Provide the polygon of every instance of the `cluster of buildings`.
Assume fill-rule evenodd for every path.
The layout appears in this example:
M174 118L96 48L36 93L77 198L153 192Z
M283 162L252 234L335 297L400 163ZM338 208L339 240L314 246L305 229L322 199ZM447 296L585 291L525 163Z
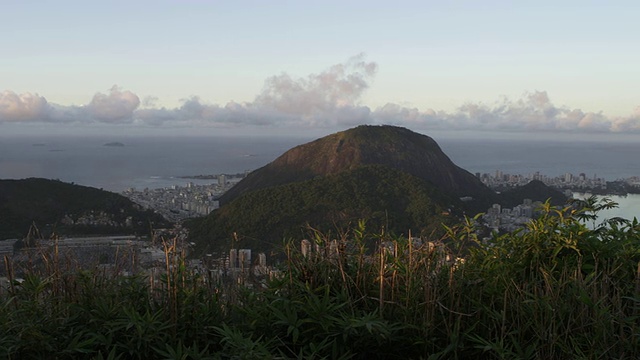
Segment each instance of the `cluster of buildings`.
M489 228L495 231L505 230L506 231L513 231L521 227L532 220L536 215L536 210L543 204L539 201L534 202L530 199L524 199L523 203L512 208L504 208L499 204L493 204L483 216L483 219Z
M215 279L221 280L227 278L231 278L238 282L245 282L246 279L252 276L257 277L274 276L276 271L271 267L267 265L267 259L266 254L262 252L258 253L256 259L252 259L252 249L236 249L234 248L229 250L229 255L219 259L214 259L212 254L207 254L204 261L204 265Z
M113 219L111 215L110 215L105 212L98 212L90 211L92 212L85 213L75 218L69 214L65 215L61 222L66 225L74 225L97 226L124 227L129 227L129 228L133 226L133 218L130 216L125 219L124 222L119 222Z
M108 236L38 239L28 237L24 239L11 239L0 241L0 276L6 276L9 268L16 272L15 276L21 276L20 269L44 267L47 258L51 261L55 260L59 267L66 269L87 268L94 266L99 266L105 270L110 268L121 273L130 273L143 266L143 262L150 262L152 258L141 257L141 249L149 248L151 243L142 238L134 236Z
M190 244L185 242L186 232L179 228L177 229L163 229L157 232L162 236L156 236L151 240L133 235L117 236L69 237L46 239L11 239L0 241L0 293L7 290L9 285L9 279L22 279L27 271L41 271L53 264L64 271L83 269L97 269L106 274L129 276L133 274L145 274L157 282L167 271L167 264L173 254L186 254ZM205 271L200 260L189 260L187 266L192 270L201 272ZM163 243L164 235L172 236L170 244Z
M164 216L167 220L176 221L192 217L205 216L220 206L216 199L231 187L242 179L239 177L231 177L223 174L217 176L217 182L209 185L197 185L190 181L186 186L172 186L167 188L151 189L146 188L140 192L132 188L123 192L123 195L127 197L136 203L146 208L152 209Z
M551 187L563 189L606 189L607 183L604 178L599 178L594 174L591 178L583 173L577 175L569 173L560 176L552 177L536 172L528 175L504 173L497 169L494 174L484 173L476 173L475 175L487 186L494 189L502 189L526 185L533 180L538 180Z

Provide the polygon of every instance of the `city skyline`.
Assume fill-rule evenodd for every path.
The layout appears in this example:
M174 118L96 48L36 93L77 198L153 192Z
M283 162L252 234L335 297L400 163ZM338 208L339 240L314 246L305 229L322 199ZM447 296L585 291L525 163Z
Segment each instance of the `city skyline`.
M537 2L531 5L495 1L450 3L401 1L394 8L382 2L264 3L259 2L159 1L93 3L65 1L46 3L11 3L4 6L7 16L0 28L6 35L0 42L5 54L0 61L0 134L139 133L176 132L185 134L302 131L331 132L362 124L393 124L421 131L446 130L481 130L487 132L640 133L640 75L635 68L640 58L640 44L632 27L640 6L633 2Z

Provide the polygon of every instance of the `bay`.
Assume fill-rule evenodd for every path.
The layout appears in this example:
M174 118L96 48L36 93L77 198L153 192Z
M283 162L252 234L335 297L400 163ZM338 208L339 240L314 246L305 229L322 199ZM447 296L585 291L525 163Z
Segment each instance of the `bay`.
M601 177L609 181L640 175L640 143L627 141L573 141L551 140L537 138L512 140L513 139L464 139L446 138L437 141L445 153L459 166L473 173L494 173L499 170L506 174L518 174L527 175L537 172L549 176L560 176L566 173L578 174L583 173L590 177Z
M603 210L598 213L598 218L595 225L598 225L605 221L616 217L620 217L631 221L635 217L640 219L640 194L629 194L624 196L616 195L605 195L607 196L597 195L601 199L606 197L618 204L615 208ZM573 197L577 199L584 199L588 198L593 194L587 193L573 193ZM594 223L587 223L587 225L593 228Z
M298 136L281 137L251 136L216 137L158 136L121 136L117 137L97 136L40 136L0 137L0 179L17 179L29 177L39 177L56 179L118 192L132 187L137 189L162 187L185 184L190 181L198 183L208 183L216 180L192 180L179 178L183 176L244 173L264 166L292 147L314 139L303 134ZM640 143L632 141L565 141L561 139L534 138L500 139L475 137L433 136L444 152L459 166L473 173L494 173L497 169L506 174L531 174L537 172L550 176L585 173L589 177L597 176L612 180L640 175ZM121 142L124 146L103 146L110 142Z
M117 138L95 137L23 137L19 138L0 138L0 179L18 179L32 177L55 179L117 192L130 188L160 188L175 185L183 185L188 182L201 183L211 183L217 180L197 180L180 178L185 176L244 173L258 168L268 163L291 147L300 143L300 139L253 137L135 137ZM120 142L125 146L104 146L112 142Z

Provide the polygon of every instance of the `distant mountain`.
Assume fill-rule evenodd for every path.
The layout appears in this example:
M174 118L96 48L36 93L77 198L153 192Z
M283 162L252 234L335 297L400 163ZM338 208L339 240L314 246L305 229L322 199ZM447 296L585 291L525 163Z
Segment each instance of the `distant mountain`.
M404 128L392 126L370 126L364 125L324 137L309 143L298 146L288 151L271 163L253 172L222 196L220 200L221 204L227 203L245 193L273 186L307 180L320 176L327 176L354 169L363 165L383 165L410 174L431 183L444 192L457 197L471 197L475 199L472 205L487 203L493 201L495 194L471 173L455 165L442 151L436 142L428 136L416 133Z
M522 203L523 199L530 199L534 201L545 201L550 200L552 205L562 205L566 203L568 199L562 192L546 185L542 182L538 180L534 180L525 185L508 190L501 193L499 199L500 204L505 207L513 207Z
M31 178L22 180L0 180L0 239L25 237L34 222L44 235L53 231L59 234L147 234L151 223L155 226L165 226L169 223L161 216L151 211L144 210L124 196L94 188L66 183L55 180Z
M113 147L123 147L126 145L120 142L109 142L107 143L106 143L102 146Z

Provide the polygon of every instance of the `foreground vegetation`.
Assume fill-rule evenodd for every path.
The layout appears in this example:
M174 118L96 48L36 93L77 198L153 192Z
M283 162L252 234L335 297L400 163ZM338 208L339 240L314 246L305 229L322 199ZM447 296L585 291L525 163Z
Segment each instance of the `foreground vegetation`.
M298 242L285 244L286 259L280 275L260 286L249 288L217 281L190 272L184 265L184 257L167 245L167 273L157 284L142 276L122 277L95 270L74 271L60 259L47 259L45 269L31 271L20 285L13 281L0 300L0 357L7 358L187 359L224 358L494 358L499 359L636 358L640 357L640 223L616 219L590 230L580 220L593 220L594 211L614 205L589 199L579 211L572 207L556 210L547 204L542 216L523 230L482 241L475 236L472 218L457 227L446 228L446 235L434 242L420 244L382 232L370 232L363 221L341 236L348 244L331 253L328 238L318 231L313 238L324 253L304 256L296 250Z

